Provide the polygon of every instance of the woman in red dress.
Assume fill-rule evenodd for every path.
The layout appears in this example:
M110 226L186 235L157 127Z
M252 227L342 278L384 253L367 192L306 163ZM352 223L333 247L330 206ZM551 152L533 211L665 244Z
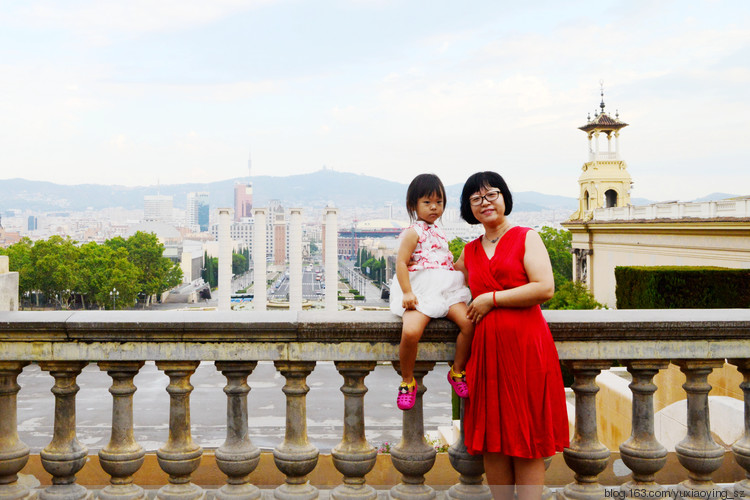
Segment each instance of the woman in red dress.
M569 446L568 423L564 391L557 352L547 324L539 306L554 294L553 274L548 254L539 234L528 228L513 226L506 217L512 209L512 196L503 178L495 172L481 172L471 176L464 186L461 199L461 216L471 224L482 224L485 232L483 236L467 244L455 266L466 274L473 299L467 315L476 324L470 359L466 368L469 397L465 404L464 426L466 446L470 454L483 454L487 481L492 486L495 497L513 498L513 485L525 485L517 489L518 499L537 499L541 496L545 470L543 459ZM510 485L505 488L494 488L498 485Z

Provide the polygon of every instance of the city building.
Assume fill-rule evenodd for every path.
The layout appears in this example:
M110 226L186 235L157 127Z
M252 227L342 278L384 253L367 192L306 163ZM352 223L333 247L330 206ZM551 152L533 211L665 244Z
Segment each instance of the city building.
M285 210L278 200L274 200L271 205L267 221L271 228L265 233L271 237L272 253L273 258L272 262L276 265L283 265L287 263L288 249L288 225L286 219Z
M27 227L28 231L34 231L38 229L38 218L32 215L28 217L28 222Z
M173 197L168 195L146 195L144 198L144 221L155 221L169 223L173 223Z
M363 221L354 221L352 227L338 230L338 252L339 258L355 259L358 251L361 246L362 241L366 239L391 239L395 240L408 225L406 222L390 219L374 219Z
M209 225L209 192L189 192L187 195L186 218L187 226L194 232L204 232L208 231Z
M252 218L253 194L252 183L248 182L249 183L237 183L234 187L234 221L241 221L244 219Z
M22 237L20 232L16 232L6 231L3 227L2 222L2 218L0 215L0 247L5 248L9 246L19 242Z

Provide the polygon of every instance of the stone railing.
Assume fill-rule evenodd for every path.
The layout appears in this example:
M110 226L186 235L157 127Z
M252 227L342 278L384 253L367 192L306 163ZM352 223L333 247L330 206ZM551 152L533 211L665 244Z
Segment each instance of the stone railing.
M110 443L99 452L99 463L112 479L97 495L106 499L146 498L132 477L143 464L145 452L135 440L133 430L133 380L145 361L153 361L169 378L169 439L157 452L159 466L170 478L156 494L161 499L202 499L206 491L191 482L191 474L198 468L203 451L191 438L190 412L191 376L201 361L211 361L226 378L227 422L225 443L214 452L218 466L228 479L215 494L216 498L256 499L260 491L246 479L259 463L259 451L248 439L248 395L257 361L272 361L286 381L286 436L273 452L276 466L286 479L273 494L278 499L314 499L319 493L306 478L316 468L319 452L307 439L306 380L319 360L332 360L344 380L343 437L332 451L332 461L344 480L330 492L334 499L376 498L376 491L364 480L376 460L376 449L365 439L364 398L367 388L365 379L380 360L396 363L401 324L398 319L386 312L327 313L323 312L132 312L0 312L0 498L85 498L92 493L75 481L89 451L76 439L76 378L87 363L95 363L110 377L113 412ZM699 496L750 496L750 479L737 478L727 489L712 482L712 475L730 454L746 471L750 471L750 310L648 310L640 311L545 311L562 360L574 374L575 434L563 457L574 476L572 483L544 495L565 498L601 498L607 495L664 496L668 493ZM50 487L32 491L16 477L30 456L17 425L18 376L28 363L36 363L54 379L55 406L53 436L40 454L43 467L53 478ZM596 421L596 376L618 361L632 373L632 436L620 446L620 458L632 471L632 479L615 491L603 488L598 478L607 466L610 451L599 442ZM688 433L675 452L684 469L683 481L666 489L655 482L655 474L665 466L667 451L654 437L653 377L672 362L686 375ZM435 461L435 450L423 440L422 383L415 408L403 414L403 440L391 450L392 463L403 478L389 493L396 498L432 499L437 492L424 482ZM729 454L711 438L707 376L727 360L744 375L745 433ZM452 498L491 498L489 487L482 485L482 459L467 454L460 438L450 449L451 462L461 478L447 493ZM418 382L439 362L451 360L456 330L448 321L434 321L424 335L415 372Z
M691 218L750 218L750 197L696 203L690 202L659 203L643 206L612 207L596 209L593 213L594 221L676 219Z

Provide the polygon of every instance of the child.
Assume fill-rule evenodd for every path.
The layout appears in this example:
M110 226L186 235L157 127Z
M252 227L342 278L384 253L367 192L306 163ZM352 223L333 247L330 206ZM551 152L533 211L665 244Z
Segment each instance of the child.
M413 373L420 338L431 318L446 317L457 324L460 330L456 343L455 361L448 374L448 380L458 395L464 399L469 395L464 370L470 351L473 332L473 325L467 317L467 303L471 298L470 290L464 285L464 274L454 269L453 260L446 237L443 232L435 223L441 216L444 210L446 196L444 187L438 176L431 174L420 174L412 181L407 190L406 205L412 224L400 235L401 241L397 257L396 274L391 285L390 311L404 318L399 352L402 380L398 390L397 405L400 410L411 410L416 400L417 386Z

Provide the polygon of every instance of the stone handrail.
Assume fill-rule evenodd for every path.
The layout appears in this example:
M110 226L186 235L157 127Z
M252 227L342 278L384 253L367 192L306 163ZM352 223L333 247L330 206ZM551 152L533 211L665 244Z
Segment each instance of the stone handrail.
M202 498L205 492L189 480L201 460L202 449L192 441L189 416L190 378L200 361L212 361L227 379L227 440L216 452L216 461L228 481L216 494L217 498L257 498L260 492L246 480L258 463L259 450L248 439L247 380L259 361L273 361L286 381L286 438L274 451L275 464L287 479L273 494L280 499L314 499L319 493L306 479L317 463L318 451L307 439L305 398L308 390L306 379L319 360L333 361L344 379L344 431L341 443L332 450L333 463L345 478L330 494L335 498L374 498L376 493L363 479L374 465L376 451L364 438L364 409L365 379L377 362L391 361L397 370L401 320L386 312L111 312L87 311L79 312L0 312L0 498L26 498L34 493L15 479L30 455L18 434L16 411L17 379L24 366L33 361L54 378L55 422L50 444L40 453L43 467L53 476L53 484L39 493L40 498L86 498L90 493L74 479L86 460L87 449L75 439L76 378L86 364L94 362L112 378L113 423L110 443L99 452L101 466L111 477L111 484L99 493L100 498L143 498L143 490L131 479L143 462L145 453L133 438L133 379L145 361L153 361L171 379L167 390L170 400L169 439L157 452L159 465L169 476L169 483L156 493L159 499ZM712 481L712 474L724 460L725 451L711 439L709 423L707 375L728 360L744 374L745 436L732 447L735 459L746 471L750 471L750 310L625 310L621 311L544 311L561 357L574 374L575 436L563 456L576 479L556 494L562 498L602 498L606 490L596 479L606 466L611 452L599 442L596 425L596 375L618 361L632 373L633 413L631 438L620 446L622 460L634 473L631 481L621 486L621 494L647 491L665 492L653 479L666 462L667 452L654 437L653 376L673 362L686 374L688 434L675 450L688 478L675 488L686 495L719 495L727 493ZM422 392L413 411L404 413L404 436L390 456L403 481L390 491L395 498L433 498L436 492L423 479L434 463L436 453L423 439ZM456 328L447 321L432 321L423 337L415 373L419 383L436 363L452 360ZM481 484L481 459L468 455L460 440L451 447L451 461L461 480L447 494L454 498L489 498L489 489ZM749 478L732 485L732 491L750 495Z
M592 218L596 221L603 221L636 220L683 219L746 218L750 217L750 196L741 198L702 202L682 202L658 203L642 206L636 206L601 208L594 210Z

